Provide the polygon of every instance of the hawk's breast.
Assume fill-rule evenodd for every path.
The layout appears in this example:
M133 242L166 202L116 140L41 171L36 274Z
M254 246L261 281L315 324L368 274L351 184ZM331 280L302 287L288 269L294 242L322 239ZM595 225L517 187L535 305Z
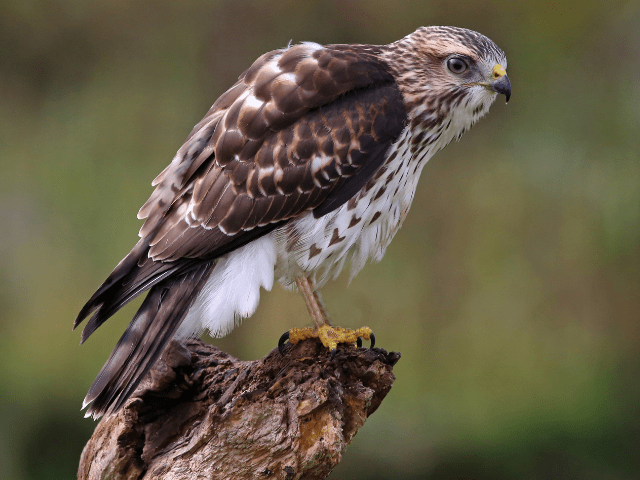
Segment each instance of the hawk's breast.
M319 288L327 281L338 276L347 263L351 264L350 273L352 279L369 260L381 261L389 244L401 226L412 202L421 170L433 153L431 145L412 142L415 137L408 126L387 152L385 161L372 178L356 195L338 209L316 219L310 211L275 231L278 255L276 276L286 288L295 284L295 277L303 272L314 277Z

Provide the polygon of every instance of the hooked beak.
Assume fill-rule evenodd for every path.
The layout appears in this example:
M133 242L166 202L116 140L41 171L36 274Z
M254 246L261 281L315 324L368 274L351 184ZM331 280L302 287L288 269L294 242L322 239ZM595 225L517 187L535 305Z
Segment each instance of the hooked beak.
M504 68L500 65L496 65L493 69L492 73L493 81L489 83L489 87L495 92L499 94L505 94L507 104L511 95L511 84L509 79Z

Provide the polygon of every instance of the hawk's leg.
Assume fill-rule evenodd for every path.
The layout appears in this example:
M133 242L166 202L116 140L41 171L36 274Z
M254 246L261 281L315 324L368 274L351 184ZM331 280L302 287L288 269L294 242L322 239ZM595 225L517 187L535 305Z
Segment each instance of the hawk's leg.
M315 328L294 328L285 333L281 338L279 342L279 348L282 354L284 343L288 340L293 344L308 338L318 338L331 352L333 357L336 351L338 343L357 343L359 348L362 343L362 339L371 340L371 349L375 344L375 337L369 327L362 327L356 330L347 329L331 326L330 322L319 293L315 288L312 280L306 276L303 275L296 278L296 284L304 299L308 311L314 322Z
M316 329L320 329L324 325L331 325L319 292L315 288L313 281L308 276L303 275L296 278L296 283L300 292L304 298L307 309L314 322Z

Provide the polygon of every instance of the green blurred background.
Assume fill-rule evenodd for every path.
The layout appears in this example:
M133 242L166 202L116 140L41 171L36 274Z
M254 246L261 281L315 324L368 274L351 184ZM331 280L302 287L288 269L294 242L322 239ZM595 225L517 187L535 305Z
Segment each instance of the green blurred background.
M359 0L303 1L53 1L1 0L0 21L0 479L71 479L75 474L80 452L96 424L80 413L81 399L136 309L129 305L82 346L70 326L78 310L137 239L137 210L151 192L150 181L161 171L215 99L262 53L303 39L326 43L389 43L424 25L455 25L481 31L506 50L514 94L508 107L500 98L488 116L458 143L449 146L425 167L412 211L382 263L369 266L348 286L344 277L324 289L331 316L343 326L371 325L381 347L402 352L393 391L360 431L331 479L526 479L549 478L620 479L640 476L640 39L640 2L576 0L562 2ZM302 299L277 287L264 297L257 313L228 337L215 343L241 359L258 359L271 350L284 330L309 323Z

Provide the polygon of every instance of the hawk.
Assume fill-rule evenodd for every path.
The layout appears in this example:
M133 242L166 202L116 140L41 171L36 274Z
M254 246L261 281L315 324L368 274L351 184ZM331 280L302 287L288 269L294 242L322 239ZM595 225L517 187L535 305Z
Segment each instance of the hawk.
M73 328L93 313L82 333L82 342L125 304L148 289L147 296L89 390L82 408L90 404L86 416L98 417L119 410L172 339L184 340L208 330L213 337L223 336L257 309L261 288L269 291L276 279L285 287L301 291L316 328L292 329L279 342L316 336L332 351L338 342L358 342L371 337L371 329L345 330L330 325L317 289L349 266L353 278L370 259L379 261L408 213L422 168L429 159L483 117L499 93L509 98L511 90L505 54L490 39L474 31L452 27L423 27L390 45L338 44L325 46L307 42L266 53L256 60L229 90L222 94L188 137L171 162L152 183L156 188L137 216L144 221L139 240L80 311Z

